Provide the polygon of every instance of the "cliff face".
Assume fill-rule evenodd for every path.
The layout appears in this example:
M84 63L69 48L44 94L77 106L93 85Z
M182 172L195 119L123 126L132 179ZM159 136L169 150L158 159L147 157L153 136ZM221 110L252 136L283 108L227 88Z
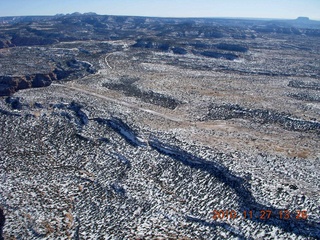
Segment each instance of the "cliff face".
M38 73L27 75L12 75L0 76L0 96L9 96L18 91L19 90L30 88L37 88L50 86L53 81L61 80L65 80L71 76L76 78L81 77L87 74L93 74L97 71L89 63L81 61L74 59L66 62L66 67L65 64L58 63L56 68L50 72L46 73Z
M57 80L57 79L56 75L52 72L51 73L45 74L35 74L23 76L0 76L0 96L7 96L11 95L15 92L22 89L32 88L45 87L49 86L52 82L53 80Z

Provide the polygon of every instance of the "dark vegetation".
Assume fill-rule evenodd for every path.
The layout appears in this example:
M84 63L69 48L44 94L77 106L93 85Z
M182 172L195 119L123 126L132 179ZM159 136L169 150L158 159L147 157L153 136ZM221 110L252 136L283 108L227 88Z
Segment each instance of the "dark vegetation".
M2 237L3 232L3 228L5 223L5 217L3 209L0 208L0 240L4 240L3 235Z
M320 123L318 122L304 120L295 118L295 117L285 113L281 113L269 110L259 109L250 109L242 107L238 105L227 104L223 105L218 105L212 104L209 108L209 112L206 118L213 120L224 120L236 118L240 118L253 120L262 123L277 124L288 130L295 131L314 131L320 134Z
M318 94L316 94L308 92L301 92L297 93L289 93L288 96L298 100L314 102L320 102L320 95Z
M247 52L248 50L248 48L240 45L234 44L221 43L216 46L219 49L229 51L243 52Z
M320 90L320 83L316 82L306 82L297 80L293 80L291 81L290 81L288 85L289 87L305 89L318 90Z
M221 58L229 60L234 60L238 58L238 56L234 54L230 53L222 53L210 51L205 51L200 54L206 57L215 58Z
M178 54L183 54L181 55L186 54L187 54L187 50L181 47L173 47L172 49L173 53Z
M109 89L122 91L125 95L130 96L132 96L140 99L145 102L160 106L165 108L174 109L181 103L177 100L172 97L163 94L157 93L151 90L146 91L142 90L135 85L132 83L134 83L140 79L136 78L131 78L127 76L124 76L120 78L120 83L116 83L108 82L104 83L103 86Z
M19 97L13 98L15 97L7 97L5 100L7 104L9 104L12 109L15 110L22 110L23 104L21 102Z
M187 53L187 51L185 48L177 46L175 46L175 43L168 41L159 40L155 39L138 39L135 44L132 45L132 47L137 48L143 48L157 50L165 52L169 52L171 50L173 53L178 54L182 54L182 55Z
M144 39L139 39L132 47L144 48L151 49L157 49L163 51L168 51L170 47L169 43L162 42L160 41Z

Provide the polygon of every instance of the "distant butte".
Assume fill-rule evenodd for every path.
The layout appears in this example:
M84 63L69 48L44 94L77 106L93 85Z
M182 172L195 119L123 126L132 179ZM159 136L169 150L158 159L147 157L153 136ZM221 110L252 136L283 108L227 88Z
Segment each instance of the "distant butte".
M309 21L311 20L307 17L299 17L295 20L299 21L303 21L306 22L304 21Z

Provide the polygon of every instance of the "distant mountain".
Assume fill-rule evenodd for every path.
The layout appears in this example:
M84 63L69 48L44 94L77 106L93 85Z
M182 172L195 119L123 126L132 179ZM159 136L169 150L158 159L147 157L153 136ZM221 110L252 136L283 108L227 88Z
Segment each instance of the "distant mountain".
M24 16L0 17L0 24L2 23L11 24L23 22L34 22L47 20L52 20L57 19L64 16L83 16L81 15L88 16L96 16L97 14L93 12L82 13L78 12L73 12L75 13L68 14L64 14L60 13L53 16Z
M97 40L99 41L129 39L135 40L148 38L148 31L156 32L156 36L172 39L193 37L202 38L216 38L229 37L235 39L243 39L250 38L258 34L279 34L304 35L316 37L320 37L320 21L312 21L305 17L300 17L295 20L258 20L236 19L202 18L165 18L143 17L117 16L98 15L94 13L86 13L82 14L77 12L68 15L40 16L4 17L0 18L0 48L19 46L44 45L69 41L78 41Z

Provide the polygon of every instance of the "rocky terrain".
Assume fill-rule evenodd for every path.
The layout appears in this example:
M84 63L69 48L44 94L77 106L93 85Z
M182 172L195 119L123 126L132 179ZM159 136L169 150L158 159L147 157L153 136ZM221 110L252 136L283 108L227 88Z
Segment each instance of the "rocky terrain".
M65 16L0 18L0 206L0 238L9 239L320 239L320 117L319 93L320 89L320 23L306 19L287 21L275 21L224 19L169 19L138 17L103 16L92 14L74 14Z

